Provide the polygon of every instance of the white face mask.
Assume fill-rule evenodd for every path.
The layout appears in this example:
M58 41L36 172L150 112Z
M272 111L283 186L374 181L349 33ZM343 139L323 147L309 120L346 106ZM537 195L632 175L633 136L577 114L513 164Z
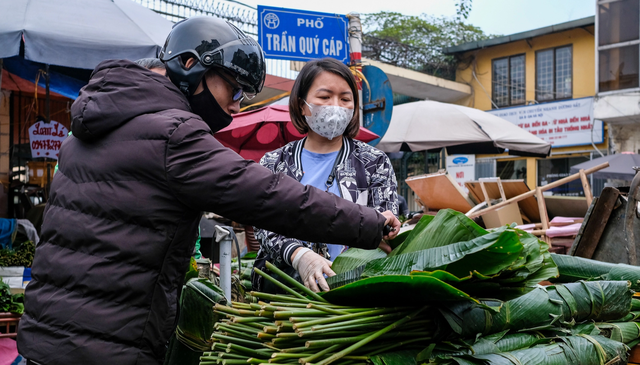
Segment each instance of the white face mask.
M354 109L350 109L338 106L328 105L320 105L310 104L305 101L311 112L311 116L305 116L310 129L319 135L330 140L343 134L352 118L354 113Z

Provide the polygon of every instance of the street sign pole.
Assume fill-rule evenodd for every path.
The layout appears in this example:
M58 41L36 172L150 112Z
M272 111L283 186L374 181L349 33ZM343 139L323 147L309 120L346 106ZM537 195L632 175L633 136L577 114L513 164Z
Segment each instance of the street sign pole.
M361 75L362 69L361 55L362 45L362 29L360 17L360 14L356 12L352 12L346 15L349 20L349 42L351 50L350 56L351 60L351 67L355 68ZM359 92L358 94L360 109L359 117L360 126L363 126L363 114L364 116L363 102L362 81L358 79L358 88Z

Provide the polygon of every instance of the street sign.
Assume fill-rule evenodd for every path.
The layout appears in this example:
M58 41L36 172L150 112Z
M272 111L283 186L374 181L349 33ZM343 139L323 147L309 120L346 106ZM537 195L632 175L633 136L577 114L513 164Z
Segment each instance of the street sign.
M348 20L346 16L336 14L315 12L293 9L259 6L258 11L259 20L258 29L258 38L267 58L281 59L299 61L307 61L327 57L334 58L346 64L349 64L349 53Z
M380 69L371 65L364 65L361 70L367 81L362 83L363 122L363 126L381 137L369 142L370 145L376 146L388 129L391 120L393 108L393 92L387 75Z

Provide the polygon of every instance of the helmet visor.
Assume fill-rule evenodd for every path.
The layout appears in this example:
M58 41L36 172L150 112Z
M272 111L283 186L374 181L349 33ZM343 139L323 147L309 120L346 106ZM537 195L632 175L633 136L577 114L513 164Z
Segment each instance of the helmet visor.
M200 58L201 62L205 67L214 66L220 66L234 74L236 80L241 86L248 99L253 98L263 87L265 76L265 62L261 47L251 39L242 39L228 44L215 50L203 53Z

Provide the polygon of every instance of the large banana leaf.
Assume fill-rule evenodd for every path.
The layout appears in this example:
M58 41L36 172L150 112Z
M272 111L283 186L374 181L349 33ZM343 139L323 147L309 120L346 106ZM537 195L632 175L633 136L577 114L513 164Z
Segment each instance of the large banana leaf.
M504 302L498 313L492 313L476 306L470 302L460 302L441 307L440 311L453 330L465 339L479 334L490 334L508 330L521 330L543 329L590 320L601 321L616 320L624 317L630 312L632 291L628 289L628 283L624 281L594 281L552 286L546 288L540 287L523 296ZM500 306L495 302L484 302L485 305L493 307Z
M480 304L477 300L443 280L455 281L460 279L444 271L437 272L418 275L391 275L372 277L357 281L326 292L321 295L332 304L358 306L416 306L429 303L459 301L464 300Z
M412 271L431 271L444 269L459 277L467 276L471 272L476 271L484 275L493 275L510 266L522 251L523 247L516 233L503 227L499 230L466 242L459 242L448 245L370 261L365 265L350 271L344 272L328 279L329 285L334 288L356 281L362 278L387 275L407 275Z
M436 216L432 220L426 216L423 216L412 232L401 245L392 251L389 256L394 256L452 244L458 242L469 241L489 233L462 213L449 209L443 209L438 212Z
M332 269L337 275L357 268L373 260L387 257L387 254L379 248L375 250L366 250L354 248L351 248L337 256L332 265Z
M406 241L410 242L426 228L435 218L435 216L429 215L423 215L413 229L408 231L404 232L393 240L392 239L390 245L394 251L398 248L398 252L404 248L399 248ZM403 238L399 238L402 234ZM397 253L393 253L395 256Z
M526 349L506 352L476 355L466 355L445 359L437 358L429 364L450 365L454 364L465 365L583 365L626 364L627 358L627 347L622 343L600 336L579 335L558 338L556 343L545 345L540 345Z
M623 264L616 264L603 262L579 257L564 255L551 254L559 269L560 275L557 281L562 282L570 282L578 280L627 280L631 282L631 288L635 290L640 290L640 267Z

